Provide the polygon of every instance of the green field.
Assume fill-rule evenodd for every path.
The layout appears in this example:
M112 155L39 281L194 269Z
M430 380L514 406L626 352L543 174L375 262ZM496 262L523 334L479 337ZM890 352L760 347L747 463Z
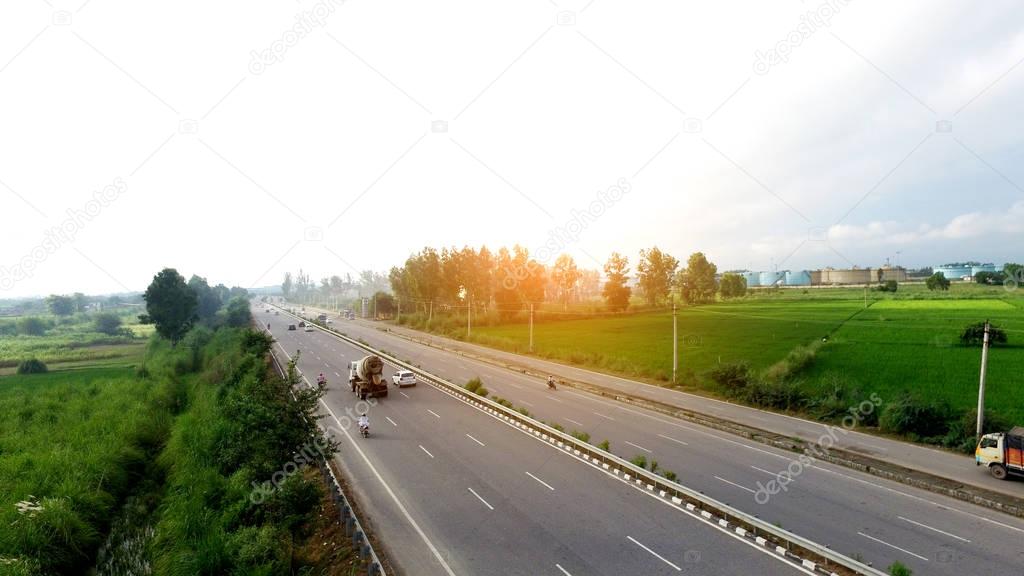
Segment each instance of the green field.
M959 336L966 325L988 319L1008 333L1009 345L994 348L990 356L987 407L1011 422L1024 423L1024 389L1018 382L1024 368L1024 294L1008 292L1000 288L955 284L948 293L932 293L916 285L904 287L898 295L869 292L866 309L863 289L794 289L760 292L736 301L682 309L678 312L680 352L680 383L688 388L720 396L724 391L709 378L709 371L721 365L743 361L757 374L785 358L792 349L811 346L813 358L786 377L806 397L805 404L814 405L818 398L835 392L838 386L863 398L875 392L886 402L909 393L927 401L945 402L957 415L975 407L981 350L960 346ZM663 382L670 378L672 355L672 320L670 312L650 312L627 315L548 320L541 314L534 326L534 346L537 356ZM472 341L523 354L528 348L528 324L521 322L475 326Z

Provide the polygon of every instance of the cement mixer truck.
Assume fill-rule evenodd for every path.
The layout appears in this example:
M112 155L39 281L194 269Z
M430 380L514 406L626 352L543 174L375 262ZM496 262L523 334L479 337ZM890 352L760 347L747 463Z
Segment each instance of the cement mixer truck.
M377 355L370 355L359 360L350 362L349 380L352 390L361 400L365 400L369 397L387 397L388 389L386 381L383 377L383 362Z

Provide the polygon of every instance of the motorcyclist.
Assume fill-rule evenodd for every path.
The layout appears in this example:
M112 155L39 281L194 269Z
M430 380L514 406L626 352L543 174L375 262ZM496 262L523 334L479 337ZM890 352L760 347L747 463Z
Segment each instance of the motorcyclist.
M318 384L326 384L326 378L323 372L321 372L318 377L317 380Z
M547 384L550 389L555 389L555 380L553 376L549 376L547 380Z
M368 430L369 426L369 421L368 417L366 413L362 413L359 418L358 422L358 426L361 432Z

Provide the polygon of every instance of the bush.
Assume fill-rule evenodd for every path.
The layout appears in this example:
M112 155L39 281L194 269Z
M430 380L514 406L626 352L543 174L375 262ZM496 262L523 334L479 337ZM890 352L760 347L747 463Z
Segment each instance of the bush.
M677 481L678 477L676 473L673 471L664 471L662 474L666 479L673 482Z
M17 320L16 324L16 328L19 335L40 336L44 334L49 326L47 322L40 318L36 317L22 317Z
M471 392L475 392L482 387L483 383L479 377L475 377L469 381L463 386Z
M785 358L774 364L764 371L763 378L770 381L779 382L791 379L804 370L812 365L816 357L817 352L821 345L821 342L815 342L809 345L804 345L798 346L789 352Z
M957 450L966 454L973 454L977 444L976 431L977 409L972 409L963 412L959 417L949 422L949 430L942 439L942 445L948 448ZM986 410L983 425L983 433L999 432L1007 430L1013 426L1012 422L1004 418L998 413Z
M647 460L645 455L639 454L630 459L630 462L641 469L645 469L647 466Z
M897 561L890 565L888 569L890 576L912 576L912 570L901 563Z
M483 397L487 397L489 392L487 388L486 388L482 386L475 390L476 394Z
M748 364L744 362L738 363L729 363L720 365L710 371L707 375L710 379L724 388L728 394L735 394L745 389L750 382L751 378L750 369Z
M35 374L46 373L48 369L45 363L35 358L31 358L20 361L17 367L17 374Z
M912 434L922 438L943 436L947 433L949 414L949 409L945 404L937 401L924 401L909 395L905 395L885 407L879 418L879 424L882 430L899 434Z
M603 441L597 445L597 447L607 452L611 452L610 447L610 442L607 440Z
M121 319L118 315L111 313L99 313L94 320L94 329L98 332L113 336L122 334L122 323Z
M756 406L786 410L798 410L806 404L807 398L800 383L776 380L756 381L746 389L745 398L747 402Z
M966 327L960 337L961 344L965 346L982 346L984 339L984 334L985 322L979 322ZM992 346L1007 343L1007 335L1005 331L994 325L990 325L990 343Z
M572 436L580 441L589 443L590 439L589 433L577 431L578 430L573 430L571 433Z

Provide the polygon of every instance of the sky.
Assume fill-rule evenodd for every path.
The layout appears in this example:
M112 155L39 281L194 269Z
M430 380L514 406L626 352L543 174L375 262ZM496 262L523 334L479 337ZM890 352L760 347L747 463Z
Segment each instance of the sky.
M525 246L545 264L564 251L585 268L599 268L613 250L626 254L634 267L639 250L656 245L681 259L701 250L723 270L902 265L917 267L967 260L1002 262L1024 260L1024 16L1015 2L816 0L721 2L554 0L430 2L327 0L130 2L118 0L23 0L0 4L0 297L142 290L163 266L243 288L272 285L300 267L316 278L368 269L385 271L424 246Z

